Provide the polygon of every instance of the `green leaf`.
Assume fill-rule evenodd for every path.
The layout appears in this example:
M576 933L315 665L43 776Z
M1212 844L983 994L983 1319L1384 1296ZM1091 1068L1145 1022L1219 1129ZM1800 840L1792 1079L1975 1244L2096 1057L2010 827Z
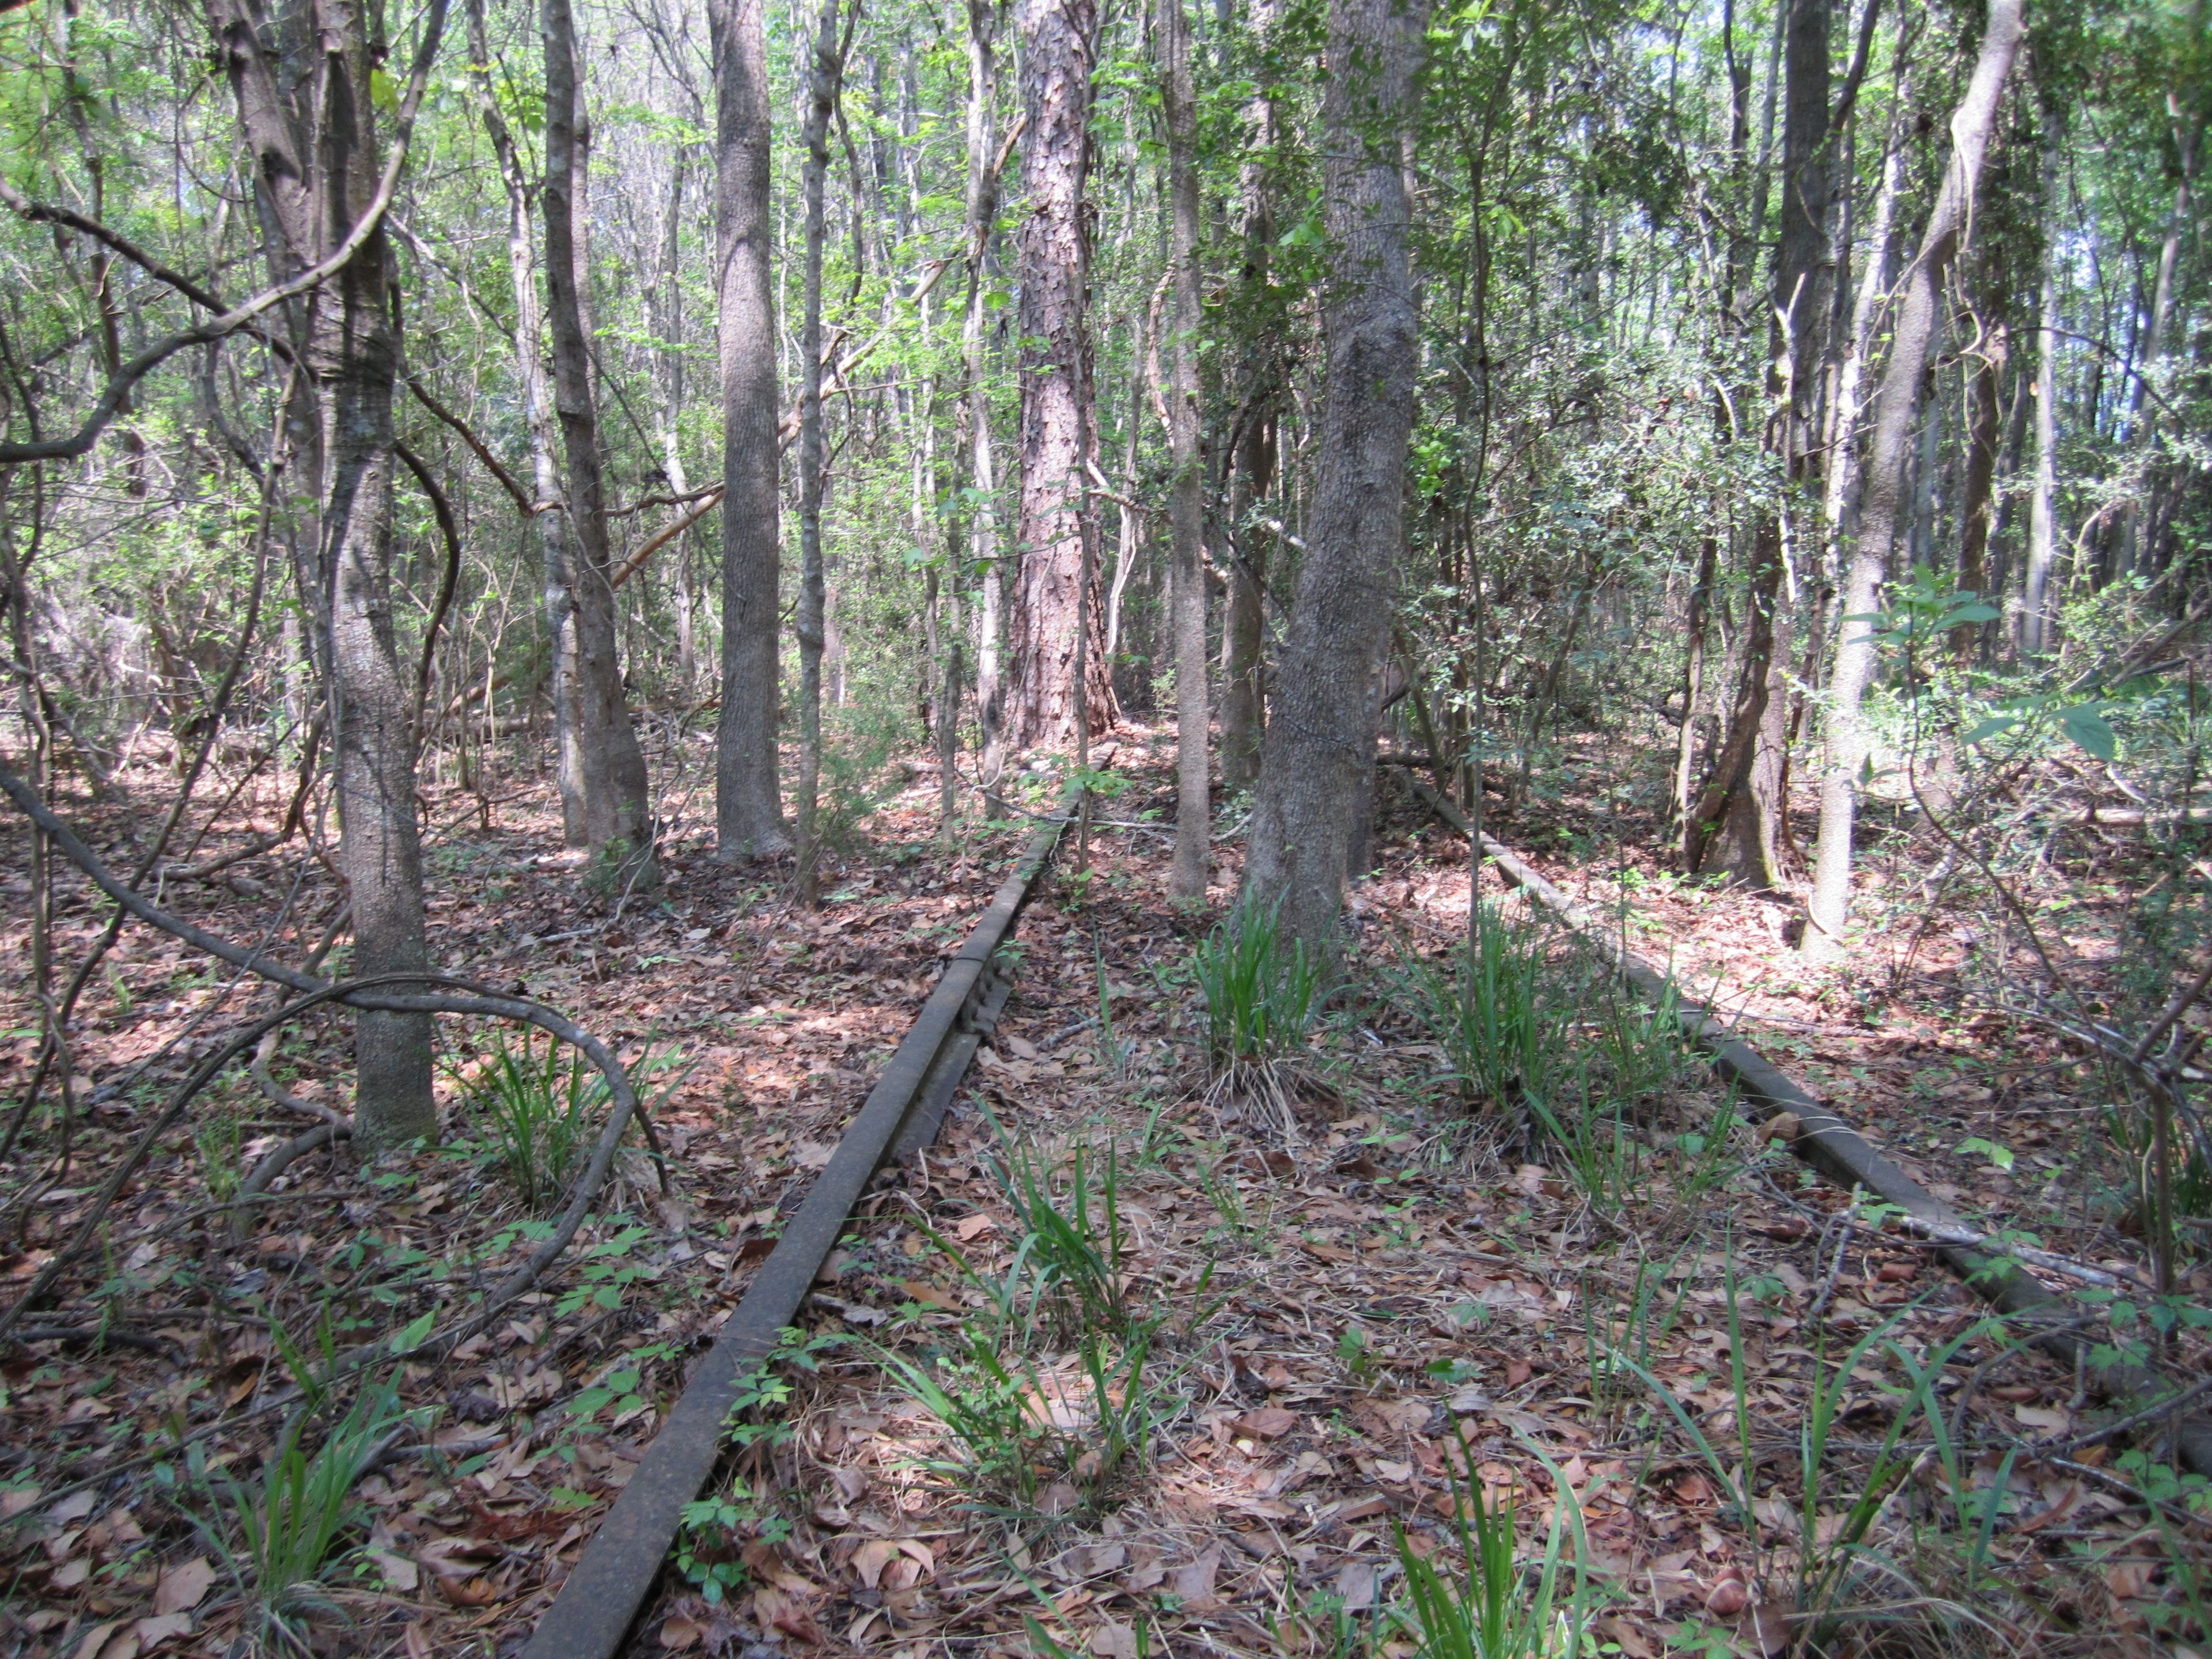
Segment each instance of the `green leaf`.
M1960 1143L1956 1151L1962 1154L1982 1152L1998 1170L2008 1171L2014 1167L2015 1157L2011 1150L1982 1137L1971 1137Z
M1958 606L1948 613L1937 625L1937 631L1944 631L1960 625L1983 623L2000 619L2002 611L1984 604L1973 603Z
M392 78L381 66L371 69L369 86L372 102L380 112L395 116L398 108L398 88Z
M1962 735L1961 741L1968 744L1978 744L2012 729L2020 723L2015 716L1998 715L1984 720Z
M2082 704L2060 711L2058 718L2062 729L2074 743L2097 759L2108 763L2115 759L2117 738L2095 704Z
M423 1314L394 1335L390 1341L390 1352L395 1355L404 1355L415 1350L427 1339L434 1322L435 1316L434 1312Z

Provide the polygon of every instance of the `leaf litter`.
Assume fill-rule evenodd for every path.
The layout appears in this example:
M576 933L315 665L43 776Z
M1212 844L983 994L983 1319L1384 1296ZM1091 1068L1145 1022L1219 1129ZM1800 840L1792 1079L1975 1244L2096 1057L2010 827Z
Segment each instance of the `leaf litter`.
M1567 1525L1592 1633L1632 1656L1696 1647L1770 1655L1808 1635L1807 1585L1844 1622L1941 1650L2140 1651L2186 1632L2203 1529L2190 1490L2154 1494L2106 1443L2043 1450L2098 1420L2065 1369L2004 1339L1913 1243L1868 1221L1748 1129L1722 1125L1725 1180L1680 1150L1723 1111L1711 1087L1687 1078L1634 1125L1650 1154L1632 1205L1595 1205L1562 1152L1495 1101L1465 1109L1437 1088L1439 1046L1387 1003L1353 1004L1321 1029L1294 1144L1208 1110L1199 1011L1183 969L1204 921L1167 913L1158 838L1100 830L1087 875L1057 874L1024 921L1014 998L938 1145L872 1194L804 1311L809 1335L846 1339L790 1377L787 1430L735 1454L727 1479L751 1497L728 1537L728 1594L671 1577L640 1636L648 1650L1031 1653L1041 1642L1110 1659L1177 1651L1409 1656L1401 1554L1449 1561L1465 1493L1510 1504L1526 1552ZM580 1243L507 1322L437 1362L393 1368L408 1423L357 1486L326 1608L304 1626L318 1655L509 1651L535 1621L641 1457L688 1366L742 1290L1012 853L1019 825L939 848L926 786L880 807L813 917L792 910L771 872L728 872L707 859L702 826L678 826L664 900L611 915L583 896L543 788L439 844L433 945L442 963L577 1010L629 1060L666 1055L659 1121L672 1190L635 1158ZM43 1659L228 1654L246 1626L216 1476L257 1480L289 1391L319 1350L465 1304L530 1222L477 1147L358 1170L320 1154L294 1165L234 1237L215 1187L298 1127L240 1080L160 1153L108 1218L105 1276L79 1275L0 1365L9 1428L0 1473L10 1650ZM1043 1336L1016 1419L1070 1443L1021 1504L977 1487L945 1422L880 1359L958 1357L1031 1235L1003 1176L1007 1143L1034 1148L1048 1190L1066 1198L1075 1152L1113 1152L1122 1233L1111 1265L1152 1347L1099 1391L1071 1328ZM87 999L76 1059L88 1105L65 1162L5 1171L33 1198L0 1274L23 1282L67 1233L145 1099L98 1091L150 1057L173 1072L247 1002L164 942L126 933L107 993ZM1465 927L1466 859L1397 804L1356 916L1374 963L1392 932L1432 952ZM306 1028L279 1052L294 1091L340 1104L346 1057L336 1024ZM465 1100L485 1034L446 1030L448 1126L473 1133ZM1949 1346L1933 1401L1881 1455L1911 1372ZM1809 1395L1830 1393L1833 1423L1808 1503L1802 1453ZM189 896L194 918L251 936L258 911L217 890ZM62 879L63 954L100 925L87 891ZM1884 1048L1823 1025L1815 1045L1879 1076ZM1104 1465L1105 1423L1136 1399L1142 1440ZM1123 763L1140 790L1167 791L1163 756L1139 748ZM1214 908L1233 890L1235 848L1221 849ZM19 1087L32 1045L15 1036L6 1058Z

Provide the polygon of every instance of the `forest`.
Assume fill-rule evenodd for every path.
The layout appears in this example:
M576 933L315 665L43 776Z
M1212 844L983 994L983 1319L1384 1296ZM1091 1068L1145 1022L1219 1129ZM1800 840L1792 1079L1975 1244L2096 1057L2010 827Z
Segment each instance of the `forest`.
M2212 114L2212 26L2203 0L35 0L0 5L0 1659L801 1659L817 1651L897 1659L1522 1659L2212 1654L2212 248L2196 181Z

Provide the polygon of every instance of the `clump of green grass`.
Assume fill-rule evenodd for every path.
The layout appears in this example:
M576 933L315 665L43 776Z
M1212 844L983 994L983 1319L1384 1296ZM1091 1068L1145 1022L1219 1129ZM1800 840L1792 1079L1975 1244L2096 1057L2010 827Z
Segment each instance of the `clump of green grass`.
M312 1414L303 1411L289 1422L265 1461L258 1480L249 1488L223 1470L210 1482L216 1514L198 1522L198 1528L225 1563L247 1610L249 1626L257 1646L311 1656L305 1620L337 1614L327 1579L349 1553L340 1543L359 1526L362 1513L351 1491L404 1416L394 1387L387 1382L361 1394L311 1453L305 1443Z
M1265 1125L1288 1142L1297 1138L1293 1096L1303 1080L1310 1037L1320 1013L1325 966L1300 940L1285 935L1278 908L1245 902L1236 907L1202 941L1193 957L1193 975L1206 1007L1210 1083L1206 1102L1218 1116L1241 1115Z
M494 1033L493 1047L478 1074L466 1083L467 1098L483 1125L495 1159L528 1208L542 1211L556 1202L592 1143L592 1122L608 1094L605 1080L586 1065L582 1055L548 1035L542 1056L527 1030L512 1047L504 1032Z

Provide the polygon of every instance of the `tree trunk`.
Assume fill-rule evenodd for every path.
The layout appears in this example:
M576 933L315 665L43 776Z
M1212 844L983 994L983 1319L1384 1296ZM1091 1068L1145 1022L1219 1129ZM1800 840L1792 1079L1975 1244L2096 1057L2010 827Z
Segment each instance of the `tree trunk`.
M513 343L531 455L535 507L526 532L538 537L544 581L543 605L550 649L549 687L555 722L556 779L562 809L564 843L579 849L588 845L583 750L576 702L573 560L565 493L554 449L551 403L540 350L542 319L537 282L530 190L521 161L493 91L483 0L470 0L469 30L479 109L501 172L507 202L507 256L516 306Z
M1098 455L1089 323L1090 234L1085 195L1091 161L1089 124L1097 31L1096 0L1018 0L1016 19L1023 46L1020 76L1026 125L1023 166L1025 207L1018 239L1021 370L1020 485L1016 540L1021 558L1007 623L1013 684L1006 708L1006 738L1015 749L1057 744L1072 750L1114 723L1116 711L1103 642L1103 606L1097 592L1097 516L1090 477ZM1079 702L1088 731L1078 737Z
M1222 651L1224 678L1220 710L1220 767L1225 789L1249 789L1257 779L1266 712L1263 678L1264 590L1271 536L1253 520L1272 483L1276 455L1280 344L1274 332L1270 270L1276 235L1270 179L1262 161L1248 159L1240 168L1244 213L1244 258L1240 283L1246 307L1267 307L1267 313L1255 321L1243 373L1238 428L1228 458L1231 471ZM1274 105L1263 89L1245 106L1254 154L1264 154L1274 143ZM1278 0L1255 0L1250 27L1264 41L1278 18Z
M1190 62L1190 31L1182 0L1159 0L1157 46L1162 58L1161 86L1169 149L1171 271L1175 303L1174 332L1169 343L1168 425L1174 471L1170 506L1174 574L1172 626L1177 726L1178 812L1169 895L1171 899L1202 901L1206 893L1211 809L1208 773L1206 596L1202 547L1203 480L1200 435L1198 337L1202 323L1198 251L1200 203L1195 158L1196 118Z
M620 669L599 438L581 286L577 198L582 184L579 121L581 87L570 0L544 0L546 85L544 210L548 300L556 405L568 465L568 508L575 558L573 571L576 731L581 757L585 820L592 884L611 892L657 888L646 763L629 715Z
M724 418L722 558L721 702L717 729L717 857L732 862L781 854L792 845L782 820L778 758L780 558L777 350L770 240L772 229L770 104L763 0L708 0L716 94L716 284L720 300L719 347Z
M962 333L964 413L972 507L969 524L970 561L980 571L975 691L981 742L981 780L987 789L994 787L1004 767L1003 640L1005 575L997 530L996 476L990 403L984 372L985 292L983 268L1000 195L994 127L997 87L994 45L998 25L997 0L968 0L969 82L966 122L967 164L964 252L968 282Z
M1856 527L1860 479L1858 424L1863 412L1865 368L1875 343L1876 325L1888 290L1887 265L1905 159L1904 112L1909 106L1909 81L1900 70L1892 100L1895 110L1874 207L1866 263L1853 302L1849 336L1836 379L1836 393L1830 417L1830 461L1824 489L1823 523L1827 540L1823 567L1833 569Z
M812 54L803 135L804 259L799 349L801 382L798 460L801 578L795 630L799 649L798 823L798 895L803 907L817 908L819 896L818 791L822 751L822 669L824 649L824 577L821 530L825 461L823 406L822 331L824 196L829 159L827 137L842 73L838 37L839 0L823 0Z
M1346 882L1352 814L1372 764L1378 665L1388 630L1394 568L1399 555L1416 373L1417 317L1408 253L1405 140L1411 131L1427 10L1420 0L1330 0L1323 108L1322 209L1333 270L1322 313L1327 357L1312 520L1267 732L1241 902L1277 907L1285 932L1316 950L1330 951Z
M1785 546L1800 492L1818 483L1820 450L1812 427L1829 313L1828 216L1832 187L1829 0L1791 0L1785 16L1783 170L1779 240L1771 286L1768 392L1773 410L1765 427L1766 447L1781 459L1789 486L1774 511L1754 527L1746 653L1731 726L1686 826L1683 842L1691 870L1724 861L1737 878L1765 890L1785 880L1786 713L1781 703L1790 630L1783 607Z
M2053 644L2051 586L2057 560L2056 479L2057 419L2056 361L2060 323L2057 272L2062 255L2057 236L2059 137L2056 121L2046 121L2044 149L2046 183L2045 244L2039 295L2032 420L2034 451L2019 642L2023 654L2039 655Z
M295 465L314 484L310 504L301 507L299 545L315 549L313 580L332 732L340 862L351 907L355 975L398 974L428 967L416 798L413 684L397 658L391 562L394 391L397 370L389 244L380 222L335 277L294 301L285 314L312 396L293 400L304 416L294 427ZM271 278L285 281L336 252L377 196L384 161L375 129L377 56L370 48L368 14L349 0L315 0L299 47L323 54L316 73L289 60L260 0L210 0L209 11L252 160ZM363 1012L357 1017L354 1149L363 1157L436 1132L429 1016Z
M1954 147L1916 258L1906 274L1889 357L1876 397L1874 435L1865 479L1865 501L1838 615L1861 619L1875 611L1881 580L1904 523L1907 465L1918 393L1939 323L1942 290L1969 216L2002 90L2024 31L2022 0L1992 0L1973 75L1950 124ZM1821 786L1820 837L1804 953L1818 962L1840 952L1848 915L1857 782L1868 750L1861 707L1875 665L1871 627L1863 621L1845 621L1841 627L1829 683L1827 758Z
M1698 561L1688 598L1686 622L1686 641L1682 708L1678 727L1673 805L1680 855L1687 860L1686 844L1680 840L1688 833L1694 783L1697 709L1703 690L1711 605L1717 575L1718 535L1709 533L1701 539Z
M1982 348L1969 362L1967 449L1962 483L1960 514L1961 533L1958 588L1994 605L2001 597L1992 593L1989 579L1989 551L1996 514L1995 485L2002 424L2001 386L2008 350L2008 328L2002 318L1987 324ZM1953 651L1962 666L1975 659L1983 625L1967 622L1952 631Z

